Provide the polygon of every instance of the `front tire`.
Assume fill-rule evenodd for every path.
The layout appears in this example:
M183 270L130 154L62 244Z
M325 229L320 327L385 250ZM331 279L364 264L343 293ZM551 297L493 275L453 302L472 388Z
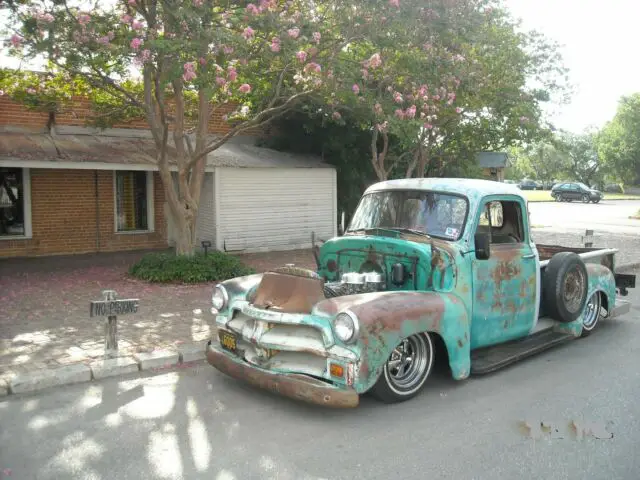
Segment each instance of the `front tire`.
M370 391L373 396L384 403L396 403L408 400L417 395L431 373L435 358L435 347L431 335L427 333L419 333L402 340L393 351L385 364L378 380Z
M583 203L589 203L590 201L590 199L588 195L583 195L582 198Z

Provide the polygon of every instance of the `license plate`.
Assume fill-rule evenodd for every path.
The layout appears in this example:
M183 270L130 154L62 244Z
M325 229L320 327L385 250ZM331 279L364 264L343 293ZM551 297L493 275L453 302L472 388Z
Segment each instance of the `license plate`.
M222 348L229 351L233 353L237 353L237 338L234 334L224 331L220 330L218 331L220 342Z

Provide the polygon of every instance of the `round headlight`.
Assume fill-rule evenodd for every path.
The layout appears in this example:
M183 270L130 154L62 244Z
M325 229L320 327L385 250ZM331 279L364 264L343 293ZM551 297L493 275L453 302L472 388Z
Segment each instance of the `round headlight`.
M358 329L358 323L357 318L351 311L346 311L338 314L333 321L333 329L337 337L344 343L349 343L355 339Z
M225 288L220 285L216 285L214 292L212 296L212 305L215 309L219 311L223 309L227 305L228 301L228 295Z

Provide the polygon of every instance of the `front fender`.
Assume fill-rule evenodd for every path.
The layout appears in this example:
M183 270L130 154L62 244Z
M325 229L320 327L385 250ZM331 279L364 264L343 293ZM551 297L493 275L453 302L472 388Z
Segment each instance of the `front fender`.
M417 333L426 332L436 333L442 338L447 349L449 363L454 379L463 379L469 376L470 368L470 323L466 307L459 297L450 293L420 292L379 292L328 299L318 303L314 309L314 313L333 317L341 311L348 309L358 317L360 327L354 349L357 349L360 359L355 385L356 390L361 393L371 388L377 380L393 349L405 338Z
M262 272L260 273L229 279L219 283L219 284L225 288L229 297L229 304L233 303L234 300L246 300L251 292L255 294L255 290L260 283L263 276Z

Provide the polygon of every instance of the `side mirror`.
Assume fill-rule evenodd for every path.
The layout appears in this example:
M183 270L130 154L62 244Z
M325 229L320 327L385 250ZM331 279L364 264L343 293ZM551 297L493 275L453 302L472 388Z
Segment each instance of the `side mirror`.
M474 236L475 246L475 255L478 260L486 260L490 258L490 235L483 233L479 233Z

